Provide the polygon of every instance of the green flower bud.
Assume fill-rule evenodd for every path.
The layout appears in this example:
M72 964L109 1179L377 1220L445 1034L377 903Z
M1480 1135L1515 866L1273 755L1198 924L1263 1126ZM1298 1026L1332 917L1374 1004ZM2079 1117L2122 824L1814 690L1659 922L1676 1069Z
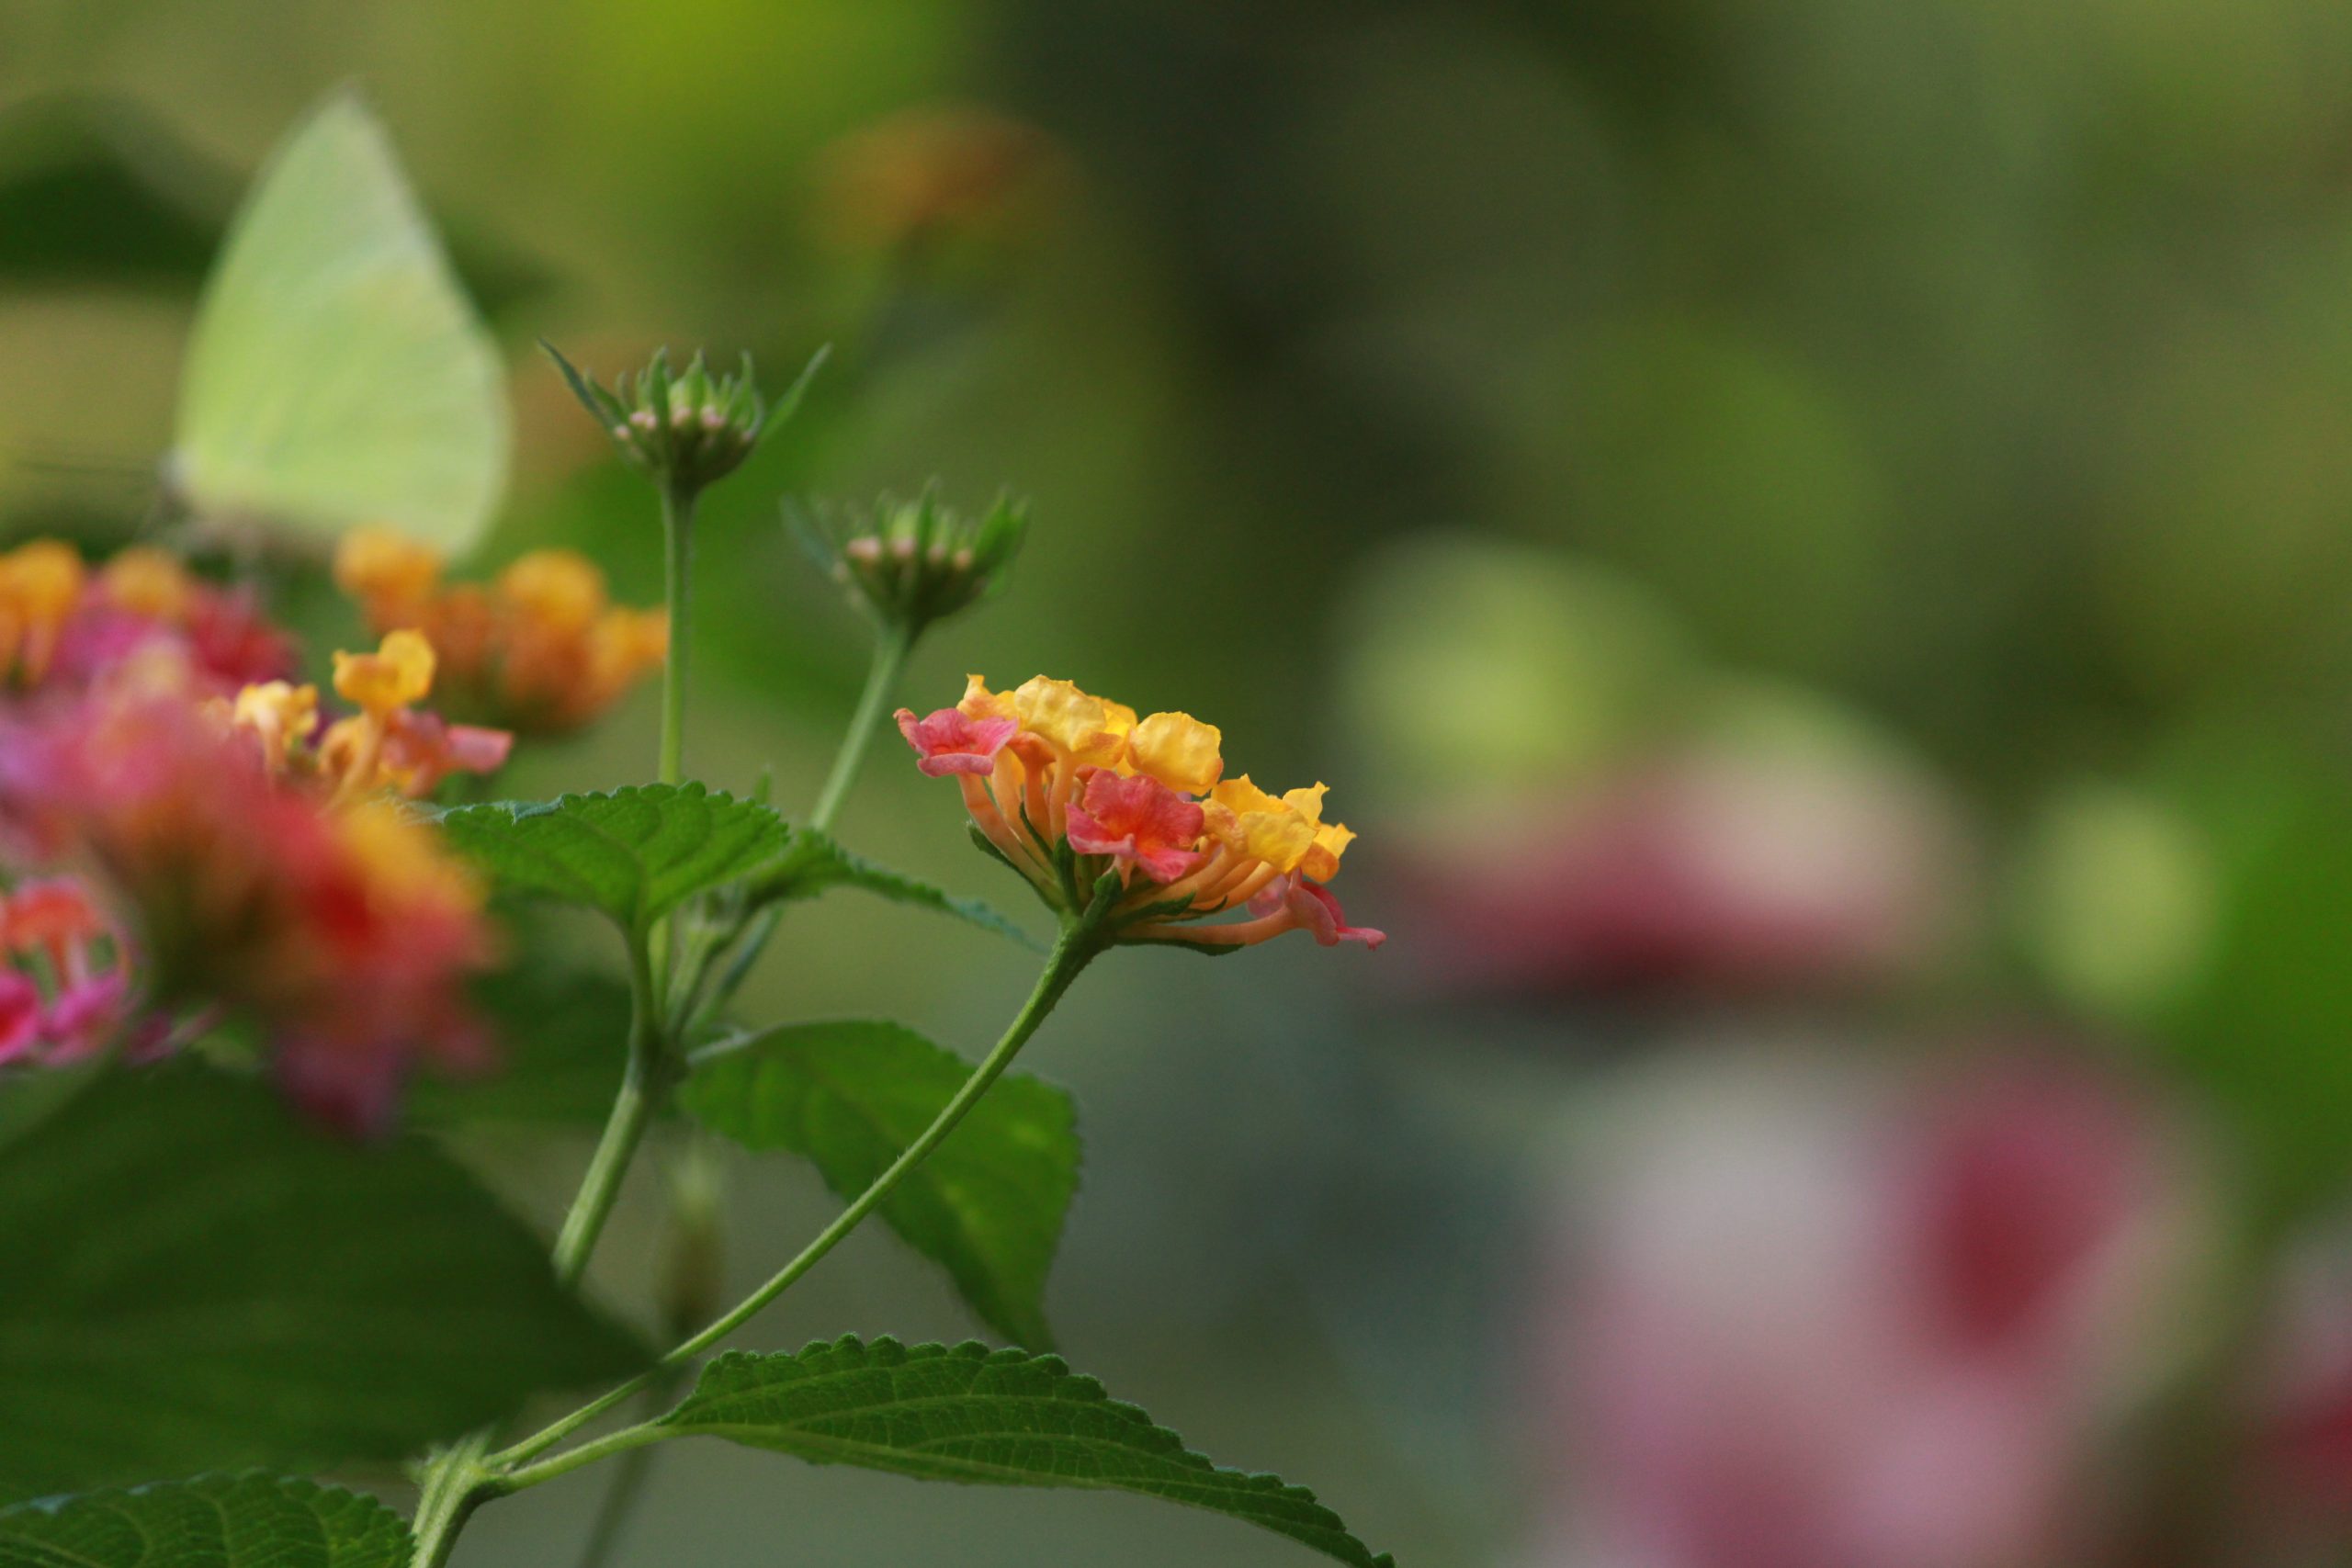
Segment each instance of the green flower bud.
M713 374L699 352L683 374L673 374L666 349L657 351L645 371L622 375L609 390L577 369L550 344L541 342L578 400L603 425L627 458L676 493L691 495L738 468L792 412L826 353L820 349L780 401L771 407L759 393L750 355L745 353L737 374Z
M998 590L1026 534L1026 504L1005 496L976 520L942 505L929 488L917 501L903 502L886 497L872 509L820 517L797 516L799 533L820 562L860 606L885 626L901 628L910 637L919 636L932 623L953 615Z

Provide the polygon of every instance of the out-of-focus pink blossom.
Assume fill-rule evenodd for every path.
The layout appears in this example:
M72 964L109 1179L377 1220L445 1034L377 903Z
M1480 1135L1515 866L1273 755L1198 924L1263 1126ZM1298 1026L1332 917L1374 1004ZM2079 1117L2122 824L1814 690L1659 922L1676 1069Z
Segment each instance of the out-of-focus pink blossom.
M191 1008L240 1013L261 1025L280 1078L294 1098L334 1124L362 1134L386 1125L407 1071L421 1060L455 1072L481 1066L487 1046L462 998L462 981L492 956L480 886L430 830L375 795L336 804L271 774L257 738L191 701L187 691L102 690L16 720L0 740L0 816L32 859L67 861L103 880L138 917L147 1004L169 1017ZM121 992L87 965L65 964L44 1019L62 1032L52 1043L62 1057L91 1049L122 1032ZM47 910L41 922L11 921L29 940L46 941L58 923Z
M2169 1145L2140 1104L2108 1084L2039 1065L2004 1067L1976 1081L1925 1090L1780 1063L1770 1077L1728 1063L1625 1119L1594 1171L1537 1325L1550 1368L1544 1394L1556 1472L1540 1562L1585 1568L2057 1568L2074 1562L2100 1520L2097 1494L2112 1419L2168 1348L2162 1330L2184 1213Z
M1939 951L1954 925L1965 874L1954 810L1924 779L1874 761L1716 747L1668 756L1522 815L1493 853L1448 845L1406 871L1437 950L1428 971L1448 988L1781 990L1867 984L1917 970Z

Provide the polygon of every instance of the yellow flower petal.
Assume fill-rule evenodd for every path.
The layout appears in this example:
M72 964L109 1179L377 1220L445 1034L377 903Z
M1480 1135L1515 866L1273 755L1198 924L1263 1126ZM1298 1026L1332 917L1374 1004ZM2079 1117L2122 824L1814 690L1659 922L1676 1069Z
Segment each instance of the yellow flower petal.
M1207 827L1232 852L1262 861L1285 874L1296 868L1314 845L1316 828L1287 798L1277 798L1258 788L1247 775L1217 784L1204 809Z
M246 685L238 692L232 713L233 724L300 739L311 735L318 722L318 694L315 685L295 686L282 680Z
M520 556L499 574L495 583L497 593L524 618L546 632L561 635L583 635L605 611L608 602L605 573L584 557L569 549L543 549Z
M1299 869L1305 875L1317 882L1328 882L1338 873L1342 855L1356 835L1343 825L1335 822L1317 826L1315 830L1313 843L1300 863Z
M36 622L62 618L74 609L86 576L79 554L72 546L55 540L36 539L0 558L0 595L5 595L17 612Z
M389 529L360 526L345 535L338 546L333 566L334 580L343 592L367 605L413 605L422 603L436 586L444 565L441 556L431 547Z
M1193 795L1207 793L1222 776L1221 731L1182 712L1155 713L1134 727L1128 738L1128 761L1135 771L1147 773L1172 789Z
M165 621L177 621L185 618L194 596L194 585L180 560L167 552L150 547L130 547L119 552L100 572L100 581L108 603L127 614Z
M422 634L410 628L387 633L376 652L357 654L338 650L334 657L334 684L338 694L372 715L381 715L420 701L431 691L435 663L433 647Z
M1040 675L1023 683L1013 694L1014 715L1025 731L1041 737L1061 751L1080 761L1106 765L1115 762L1124 750L1125 732L1133 724L1133 711L1085 693L1070 682Z
M959 709L971 718L1016 717L1013 694L990 692L982 674L968 673L966 694L957 705Z

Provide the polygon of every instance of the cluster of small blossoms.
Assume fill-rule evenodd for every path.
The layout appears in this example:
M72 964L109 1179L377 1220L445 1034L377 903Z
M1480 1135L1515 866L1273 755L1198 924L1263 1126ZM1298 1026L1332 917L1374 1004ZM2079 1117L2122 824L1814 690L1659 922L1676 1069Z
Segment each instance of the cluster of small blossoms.
M136 1055L225 1021L251 1024L290 1095L327 1121L361 1133L383 1126L413 1065L468 1070L484 1059L485 1041L464 999L465 981L494 955L481 888L429 827L411 818L396 800L430 795L451 772L489 772L505 761L510 735L448 722L420 706L435 685L435 650L414 628L394 629L371 651L336 654L333 687L346 713L324 713L318 688L291 682L290 644L241 596L204 584L159 550L130 549L92 569L71 547L40 540L0 558L0 847L15 890L0 899L0 1063L62 1064L109 1045Z
M429 547L388 531L360 528L343 539L333 566L337 585L356 602L374 634L416 630L437 654L441 683L458 707L516 731L544 735L574 731L601 715L667 657L668 627L664 611L612 604L603 571L577 552L554 548L524 554L487 583L446 582L444 558Z
M298 765L317 706L306 688L254 687L230 702L206 697L162 660L134 664L73 704L45 704L9 718L0 737L0 814L18 859L85 870L135 915L139 963L138 1026L158 1034L190 1018L245 1018L260 1030L278 1078L298 1101L331 1123L363 1134L384 1126L412 1064L420 1056L450 1072L480 1064L486 1045L464 1002L463 981L493 956L481 888L433 832L381 793L353 794L347 782L385 764ZM390 707L359 715L379 750L391 750Z
M198 682L217 693L282 676L295 662L292 643L260 615L249 595L220 589L194 576L172 554L145 547L127 547L94 571L73 545L53 539L34 539L0 554L0 691L77 690L134 658L164 650L181 661Z
M317 687L277 681L246 686L232 699L213 699L205 711L217 722L252 738L267 773L312 786L333 805L382 793L427 799L452 773L488 774L504 764L514 739L508 731L452 723L415 706L432 693L437 660L432 644L413 628L388 632L373 653L335 652L333 682L336 694L357 711L322 728Z
M84 1058L110 1042L124 1027L130 997L125 946L83 883L74 877L28 881L0 897L0 1066L22 1060L61 1066Z
M1008 693L993 692L975 674L959 704L922 717L899 709L898 723L927 775L957 779L976 831L1055 908L1074 914L1091 906L1102 879L1115 873L1117 895L1100 928L1110 941L1175 942L1214 952L1251 944L1298 928L1326 946L1351 940L1375 948L1385 939L1380 931L1350 926L1327 887L1354 834L1341 824L1322 820L1323 784L1271 795L1245 776L1225 779L1219 729L1180 712L1138 717L1133 709L1042 675ZM1239 908L1249 919L1202 925L1204 918Z

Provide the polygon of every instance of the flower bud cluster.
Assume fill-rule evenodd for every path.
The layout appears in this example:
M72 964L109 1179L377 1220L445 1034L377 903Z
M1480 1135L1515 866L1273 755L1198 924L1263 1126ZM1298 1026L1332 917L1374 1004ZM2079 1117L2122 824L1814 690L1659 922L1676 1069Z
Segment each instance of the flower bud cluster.
M644 371L620 376L609 390L578 369L549 345L544 345L578 400L603 425L625 457L674 494L690 496L740 467L769 432L788 416L822 355L812 363L781 402L771 407L759 392L750 355L745 353L736 374L714 373L699 351L683 373L673 372L666 349L657 351Z
M880 625L917 637L932 624L953 615L995 592L1023 541L1027 527L1026 504L1004 496L977 519L949 509L928 490L912 502L885 498L873 508L831 517L802 515L798 520L801 537L831 577Z

